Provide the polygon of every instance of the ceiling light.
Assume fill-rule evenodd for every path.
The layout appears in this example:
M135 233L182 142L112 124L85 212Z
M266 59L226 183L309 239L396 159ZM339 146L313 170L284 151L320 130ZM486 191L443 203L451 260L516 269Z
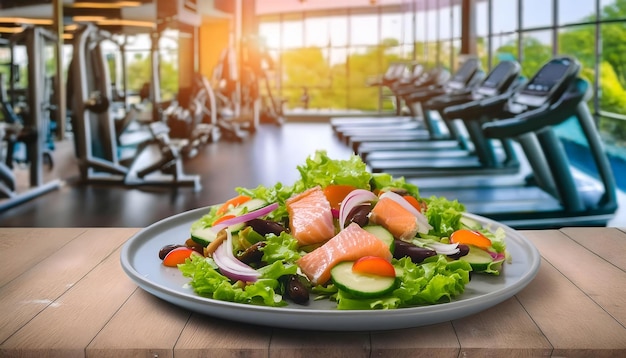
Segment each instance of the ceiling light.
M21 33L24 29L21 27L0 27L0 33Z
M99 2L79 2L69 5L70 7L75 8L106 9L116 8L129 7L136 7L142 4L140 1L118 1L116 2L107 3Z
M76 22L94 22L101 21L106 19L106 17L102 16L75 16L71 18L73 19L72 20Z
M50 25L54 24L52 19L29 18L15 17L0 17L0 23L17 23L22 24L45 25Z
M121 19L106 19L98 21L97 20L97 24L100 25L107 26L105 25L116 26L125 26L148 27L155 27L155 23L148 21L127 20Z

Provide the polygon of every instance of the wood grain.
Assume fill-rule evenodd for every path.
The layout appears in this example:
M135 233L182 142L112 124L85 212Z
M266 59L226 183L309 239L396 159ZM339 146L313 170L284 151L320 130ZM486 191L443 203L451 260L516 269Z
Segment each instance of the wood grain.
M91 229L85 231L46 258L40 261L8 284L2 287L0 294L0 325L0 342L5 341L10 333L18 329L47 307L51 305L64 293L70 289L105 258L111 255L137 229ZM38 229L41 239L47 237L46 232L55 230ZM56 229L70 237L74 230ZM24 252L25 256L31 255Z
M72 229L52 230L37 228L22 229L8 228L2 228L0 231L0 262L4 263L0 280L0 288L33 266L38 262L45 259L77 236L85 231L85 229L77 228Z
M527 236L543 254L543 257L549 262L570 281L610 315L626 327L626 295L617 293L626 293L626 276L621 269L610 262L559 232L541 232L541 239L531 234ZM591 237L600 238L600 236L585 235L582 230L576 232L582 237ZM603 253L609 254L610 248L597 248ZM599 242L598 245L591 245L595 248L601 246ZM619 246L615 244L614 248L619 250ZM626 253L626 246L621 253ZM616 258L618 262L623 259ZM610 236L604 236L609 240ZM626 243L626 239L621 241Z
M455 321L401 330L361 332L318 332L272 328L228 321L194 313L161 300L138 288L123 272L119 260L121 246L137 229L94 228L55 229L18 229L0 230L0 259L13 268L1 277L0 298L0 357L174 357L178 358L217 357L513 357L565 356L570 357L626 357L626 284L625 231L613 228L568 228L560 230L524 231L524 235L536 245L542 256L541 266L536 278L514 297L484 311ZM32 250L20 250L24 238L38 246Z
M194 313L185 327L177 343L174 351L176 358L227 357L248 357L255 358L268 357L271 333L271 328L228 321Z
M560 231L592 252L596 254L609 263L619 268L626 272L626 236L623 231L615 228L608 228L601 230L594 228L565 228Z
M49 357L66 357L83 356L87 346L137 287L129 281L122 281L114 279L123 273L120 266L118 257L110 256L91 272L86 279L82 280L45 310L38 315L3 344L3 348L19 347L34 355L45 355ZM140 331L135 331L134 336Z
M541 268L536 278L521 292L516 296L554 348L552 354L558 356L588 357L592 356L596 357L613 356L617 354L626 353L626 329L609 314L592 300L589 295L579 288L571 280L573 276L568 273L567 277L548 261L555 256L565 256L577 262L583 262L586 258L579 258L571 255L578 253L579 244L570 240L561 240L565 236L557 231L535 231L524 233L529 238L547 258L542 260ZM554 244L559 242L556 252ZM613 290L608 285L605 290Z
M513 297L489 309L462 319L453 321L454 328L461 346L461 357L485 357L492 356L523 357L534 357L549 356L552 349L551 345L534 322L515 297Z
M272 337L271 346L272 357L281 358L353 357L360 357L369 358L371 349L369 333L335 332L316 332L282 329L275 329Z
M89 344L86 351L89 357L100 358L133 358L139 356L156 356L160 358L173 357L173 348L190 316L190 312L162 300L138 288Z
M442 358L454 358L459 356L460 347L459 342L451 322L445 322L443 323L407 329L371 332L372 357L396 357L401 358L412 357L419 358L423 357Z

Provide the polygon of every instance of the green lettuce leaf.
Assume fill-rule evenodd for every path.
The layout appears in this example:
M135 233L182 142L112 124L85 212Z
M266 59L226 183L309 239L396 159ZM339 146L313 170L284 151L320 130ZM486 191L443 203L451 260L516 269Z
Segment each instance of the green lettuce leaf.
M406 182L405 177L396 178L391 175L387 173L375 173L372 176L371 184L372 182L372 189L377 189L381 191L385 191L389 189L399 189L406 190L408 194L415 197L419 197L419 191L417 186L411 183Z
M267 187L260 185L252 189L237 187L236 190L239 194L246 195L253 198L261 199L269 203L273 203L277 202L279 205L277 209L267 215L267 219L279 222L283 224L287 224L288 215L285 203L287 199L294 195L296 193L294 187L290 186L286 186L279 182L273 186Z
M448 261L444 255L437 255L420 264L416 264L406 257L399 260L394 260L394 266L402 272L399 285L391 294L380 297L368 299L356 298L339 289L336 296L337 309L354 310L390 309L420 305L448 302L463 293L469 280L469 273L472 269L468 263L463 261Z
M293 264L289 264L285 265L282 261L277 261L272 264L262 267L256 270L261 273L261 278L273 279L278 280L280 277L288 275L296 274L298 269L297 265Z
M307 158L304 164L297 167L302 178L293 185L297 191L302 191L319 185L323 188L331 184L344 185L351 185L357 188L366 189L370 190L370 180L372 176L367 170L366 165L358 155L351 155L349 159L345 160L341 160L331 159L324 150L318 150L314 155Z
M271 264L278 261L290 262L294 262L301 257L298 247L299 245L297 240L291 235L283 231L279 236L272 234L267 235L266 245L259 250L263 252L262 261Z
M219 273L218 269L212 259L197 256L193 256L184 263L178 266L183 275L190 278L189 284L199 296L225 301L248 304L264 305L274 307L284 306L287 304L282 298L281 286L277 279L273 278L261 278L255 282L250 284L242 284L239 282L231 283L228 278ZM279 272L281 268L273 267L267 271ZM295 271L295 268L291 269L283 268L284 271Z
M347 293L341 290L340 289L336 296L337 302L337 309L344 310L366 310L389 309L394 309L400 307L401 301L398 297L388 296L366 299L368 298L354 298Z
M426 198L427 208L426 212L424 213L427 218L429 223L433 228L429 231L429 235L433 235L439 237L448 237L455 231L461 228L461 221L462 214L465 210L464 206L456 200L452 201L449 200L444 197L437 197L433 196L429 198Z
M463 293L466 285L469 281L469 274L471 267L468 263L461 261L448 261L444 255L437 255L425 261L424 263L417 265L407 258L403 258L397 261L396 265L400 267L402 271L400 287L393 291L392 296L397 297L401 299L401 306L411 306L425 304L432 304L448 302L453 298Z
M196 230L207 228L212 226L214 221L218 218L217 213L217 206L211 206L208 213L204 215L199 219L192 223L191 228L191 232L195 231Z

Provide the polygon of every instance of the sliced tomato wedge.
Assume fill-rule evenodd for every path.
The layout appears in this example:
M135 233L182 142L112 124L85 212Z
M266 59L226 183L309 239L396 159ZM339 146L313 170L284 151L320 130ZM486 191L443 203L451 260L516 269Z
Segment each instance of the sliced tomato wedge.
M492 241L481 233L477 231L465 229L461 229L454 232L450 235L450 242L455 243L469 245L473 245L479 248L486 250L492 246Z
M237 216L233 215L229 214L230 215L225 215L221 217L214 221L212 225L214 226L224 221L235 218Z
M323 191L325 196L333 209L339 209L341 203L349 193L357 188L351 185L346 185L332 184L325 187Z
M410 195L404 195L403 198L417 210L422 213L422 208L423 210L421 203L414 197Z
M228 200L220 206L220 207L217 211L218 216L219 215L224 213L229 210L228 209L232 207L236 207L252 199L248 196L244 195L239 195L235 197Z
M352 271L357 273L375 275L389 277L395 277L396 274L393 265L386 260L380 257L374 256L366 256L359 259L354 263L352 267Z
M186 247L180 247L170 251L163 259L163 265L170 267L177 267L177 265L185 263L185 260L191 256L195 252L193 249Z

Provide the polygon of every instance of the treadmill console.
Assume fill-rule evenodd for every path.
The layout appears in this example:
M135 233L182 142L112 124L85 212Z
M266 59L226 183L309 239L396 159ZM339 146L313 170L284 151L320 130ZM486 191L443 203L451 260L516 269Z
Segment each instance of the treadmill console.
M453 89L462 89L466 87L469 81L480 68L480 62L476 59L469 59L463 63L462 67L458 70L450 80L447 86Z
M515 103L526 106L537 107L549 101L554 94L558 92L568 81L576 77L580 68L578 62L570 58L564 57L553 59L543 66L522 89L517 94L515 98Z
M502 61L492 70L476 91L478 94L486 96L493 96L498 94L502 91L502 87L513 80L513 76L517 77L519 75L520 67L517 62L509 61Z

